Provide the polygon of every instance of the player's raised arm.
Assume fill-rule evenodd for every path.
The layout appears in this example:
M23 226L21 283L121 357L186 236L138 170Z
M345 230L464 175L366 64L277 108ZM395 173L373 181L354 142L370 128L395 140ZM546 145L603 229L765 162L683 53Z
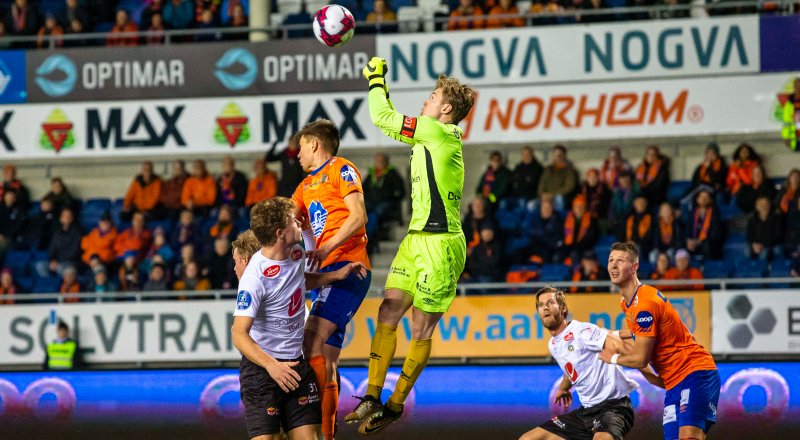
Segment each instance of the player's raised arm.
M369 82L369 111L372 122L386 135L402 142L412 145L417 142L429 143L435 146L442 142L446 133L432 118L411 116L407 116L395 110L389 98L388 87L385 76L387 72L386 60L374 56L362 72L365 77Z

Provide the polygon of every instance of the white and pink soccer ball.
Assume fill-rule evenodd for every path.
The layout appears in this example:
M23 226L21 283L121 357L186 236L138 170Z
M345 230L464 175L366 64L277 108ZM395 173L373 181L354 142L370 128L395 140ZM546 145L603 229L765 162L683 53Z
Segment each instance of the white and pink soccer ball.
M355 26L355 19L349 10L342 6L333 4L325 6L315 13L313 23L313 30L316 37L322 44L331 47L341 46L351 40L354 34Z

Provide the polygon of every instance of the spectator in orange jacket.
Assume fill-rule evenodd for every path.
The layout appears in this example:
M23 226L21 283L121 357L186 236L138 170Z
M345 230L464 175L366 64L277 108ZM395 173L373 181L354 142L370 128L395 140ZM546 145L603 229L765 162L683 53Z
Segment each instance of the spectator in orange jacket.
M133 251L140 257L149 249L151 238L151 231L145 228L145 219L142 213L137 212L133 215L132 222L132 226L118 235L114 243L114 250L117 258L123 258L126 252Z
M162 186L160 194L159 203L166 212L165 216L171 220L176 220L183 209L181 198L185 181L189 176L185 168L185 164L183 160L176 160L171 163L172 177L162 182Z
M213 178L207 171L205 162L202 160L194 160L192 167L192 175L186 179L182 191L181 202L184 207L194 211L196 215L206 216L215 203L217 194L216 184Z
M451 12L447 30L456 30L479 29L484 28L483 12L481 8L475 4L474 0L460 0L460 5Z
M114 260L115 257L114 246L118 233L116 229L111 222L109 214L104 214L100 219L97 226L88 234L83 237L81 241L81 249L83 250L82 261L89 266L92 256L96 255L102 263L107 264Z
M227 155L223 158L222 165L222 171L217 180L217 206L226 205L230 205L237 209L245 205L248 186L248 181L244 174L235 169L235 162L232 156Z
M596 243L599 237L599 229L596 221L587 210L587 204L586 199L581 195L577 195L573 201L571 210L567 215L564 221L564 239L562 247L562 255L565 264L571 265L577 263L579 258L584 252L592 250Z
M664 280L682 280L686 279L697 280L703 280L703 274L696 268L690 266L690 255L688 251L684 249L679 249L675 255L675 266L669 269L664 276ZM676 285L662 286L660 290L702 290L705 286L702 283L690 285Z
M264 159L256 159L254 162L254 177L249 182L245 204L246 208L250 208L257 203L266 200L273 198L277 195L277 178L274 172L273 172L266 167L266 163Z
M217 216L217 220L211 227L208 233L210 239L224 238L232 241L234 234L235 234L232 209L229 205L224 205L219 208Z
M153 165L151 161L144 161L141 166L141 174L137 175L131 184L124 198L121 216L124 221L130 220L134 211L143 212L146 216L150 216L154 209L157 207L161 193L162 183L161 178L153 173Z
M198 263L194 261L190 261L185 267L181 278L176 281L173 286L173 290L180 291L202 291L211 290L212 287L209 278L202 277ZM179 299L185 299L185 296L180 296Z
M761 164L761 158L749 144L743 143L738 146L733 155L733 162L728 169L728 173L726 179L726 186L730 195L736 195L742 186L752 184L753 179L752 176L754 168Z
M498 5L494 6L489 12L485 28L490 29L517 27L521 27L525 26L525 20L520 16L520 12L514 0L500 0ZM511 15L515 15L512 17L507 17Z
M45 40L46 36L55 37L59 37L63 36L64 32L63 28L58 23L55 17L49 14L48 14L45 20L45 24L40 29L38 33L37 44L37 48L63 47L64 42L62 38L55 38L52 43L52 47L50 40Z
M116 14L116 21L114 26L109 33L106 42L107 46L138 46L138 37L134 36L120 36L121 33L133 32L137 32L138 28L136 24L129 20L127 12L123 9L119 9Z

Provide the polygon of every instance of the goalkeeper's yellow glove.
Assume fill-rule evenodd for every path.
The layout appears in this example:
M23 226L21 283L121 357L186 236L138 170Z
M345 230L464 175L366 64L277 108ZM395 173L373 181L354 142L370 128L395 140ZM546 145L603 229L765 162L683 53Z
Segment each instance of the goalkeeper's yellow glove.
M385 76L388 71L386 60L379 57L373 57L363 69L362 73L369 82L369 89L380 87L388 94L388 87L386 83Z

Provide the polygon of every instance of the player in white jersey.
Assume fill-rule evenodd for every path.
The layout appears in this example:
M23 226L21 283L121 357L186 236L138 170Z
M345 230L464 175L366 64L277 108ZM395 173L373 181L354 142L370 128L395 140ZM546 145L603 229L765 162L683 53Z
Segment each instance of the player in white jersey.
M241 396L245 409L249 438L260 440L277 439L282 426L293 440L317 439L321 434L321 406L319 388L314 373L302 356L303 333L306 313L305 291L345 278L352 273L366 276L366 267L360 263L351 263L337 271L325 273L305 273L305 253L298 244L301 238L300 222L295 218L293 201L281 196L257 204L251 211L251 228L262 249L252 256L240 278L232 334L233 344L243 355L240 367Z
M563 291L547 286L536 293L538 316L552 336L547 345L551 354L564 373L555 401L567 408L572 404L572 386L577 391L581 407L569 413L552 418L522 436L519 440L558 440L562 439L597 440L621 440L633 428L634 414L629 394L638 388L638 384L625 375L621 367L605 363L597 357L604 348L617 352L629 350L620 338L593 324L566 320L569 312ZM648 369L641 369L642 372L650 383L658 384L658 377Z

